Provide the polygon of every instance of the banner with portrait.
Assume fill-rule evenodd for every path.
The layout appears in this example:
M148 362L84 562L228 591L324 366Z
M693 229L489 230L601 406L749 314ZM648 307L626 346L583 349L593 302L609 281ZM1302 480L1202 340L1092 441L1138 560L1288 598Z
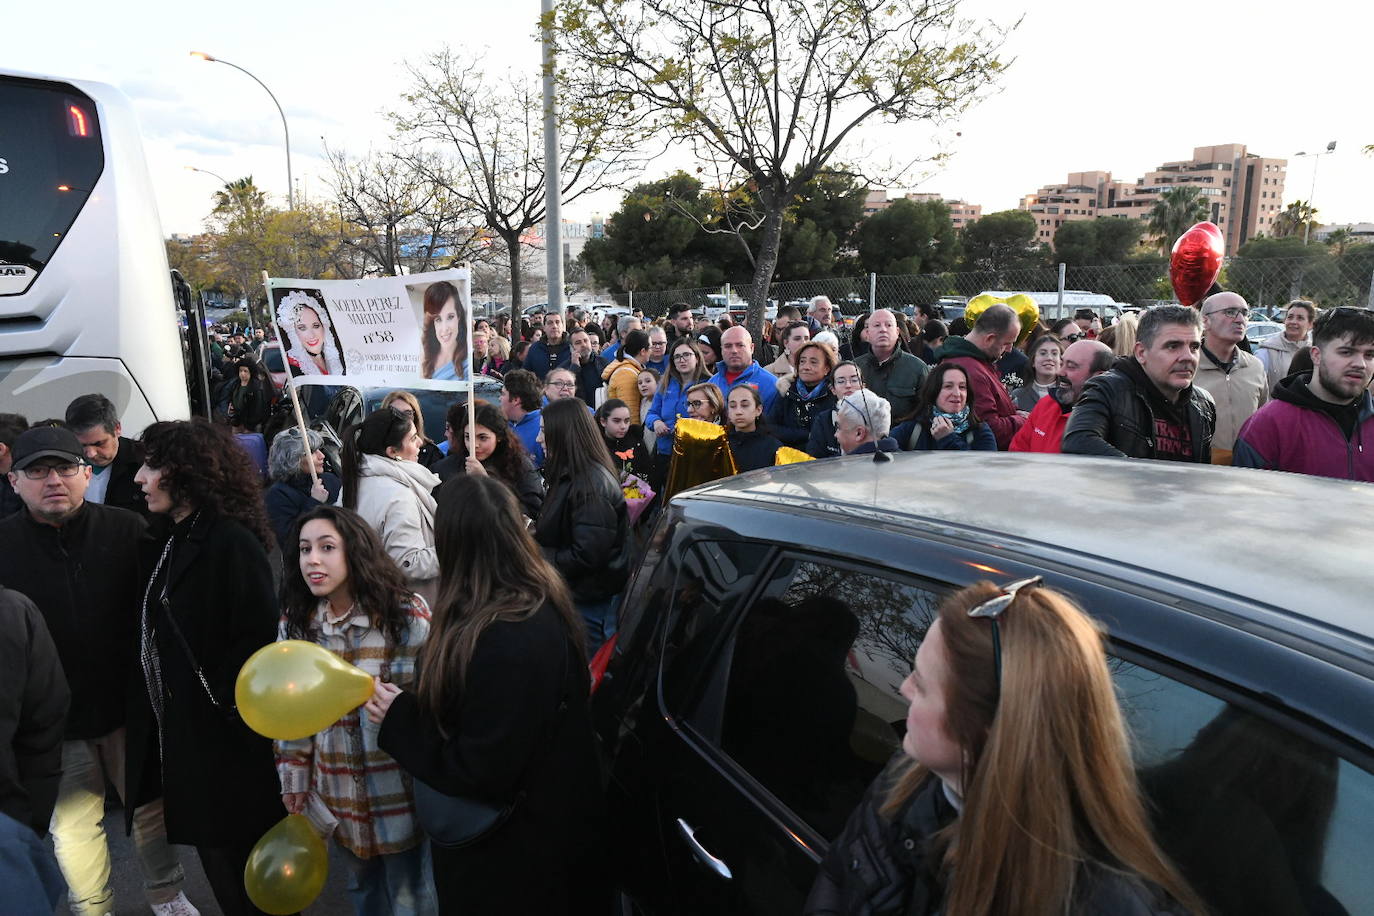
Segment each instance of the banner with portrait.
M273 317L289 371L293 377L324 377L357 387L368 386L467 390L470 324L470 275L467 269L449 269L430 273L348 280L267 279L267 288Z

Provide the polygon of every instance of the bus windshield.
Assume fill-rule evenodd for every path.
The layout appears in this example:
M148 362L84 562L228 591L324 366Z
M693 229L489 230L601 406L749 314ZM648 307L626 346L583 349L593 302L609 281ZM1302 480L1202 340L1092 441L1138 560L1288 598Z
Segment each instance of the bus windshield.
M5 131L0 152L0 295L22 294L45 267L75 221L103 169L104 159L95 104L84 94L67 84L32 81L15 77L0 77L0 125L23 125L23 130Z

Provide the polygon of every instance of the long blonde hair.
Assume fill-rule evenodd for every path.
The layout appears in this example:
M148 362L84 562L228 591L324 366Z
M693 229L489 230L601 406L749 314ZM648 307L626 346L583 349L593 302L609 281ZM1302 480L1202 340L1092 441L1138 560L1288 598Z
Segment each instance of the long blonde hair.
M1193 913L1206 909L1154 841L1131 760L1129 742L1108 669L1102 635L1096 624L1066 596L1045 587L1023 590L998 618L1002 651L999 692L989 619L969 618L968 610L1000 593L991 582L979 582L947 598L940 607L939 620L952 679L945 699L947 735L965 750L962 817L935 838L947 885L944 911L949 916L1069 913L1081 867L1086 864L1139 878L1163 890ZM892 818L931 774L913 761L888 793L882 812Z

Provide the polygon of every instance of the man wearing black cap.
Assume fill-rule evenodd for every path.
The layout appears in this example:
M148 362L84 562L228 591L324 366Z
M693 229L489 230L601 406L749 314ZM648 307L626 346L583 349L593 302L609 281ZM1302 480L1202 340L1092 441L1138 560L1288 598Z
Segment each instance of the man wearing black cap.
M50 632L71 689L71 705L62 745L62 775L50 828L74 913L104 913L112 910L109 852L102 826L106 780L124 790L126 700L132 668L136 661L142 583L138 563L140 543L146 536L146 522L135 512L86 500L91 473L76 435L64 427L37 427L22 433L14 443L9 480L25 509L0 522L0 584L21 593L37 605ZM182 869L166 838L160 799L139 807L134 816L134 838L142 863L147 899L158 916L188 916L197 912L181 893Z

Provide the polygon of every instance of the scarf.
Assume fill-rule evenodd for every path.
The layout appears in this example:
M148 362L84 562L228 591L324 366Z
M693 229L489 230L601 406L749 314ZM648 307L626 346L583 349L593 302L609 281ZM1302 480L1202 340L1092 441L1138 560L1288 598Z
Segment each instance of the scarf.
M964 435L968 432L970 424L969 420L971 411L970 406L966 404L964 408L957 413L949 413L936 407L932 407L932 417L944 417L950 421L956 434Z
M827 379L821 378L812 388L808 390L805 384L798 375L794 383L799 398L803 401L809 401L822 396L828 391Z

